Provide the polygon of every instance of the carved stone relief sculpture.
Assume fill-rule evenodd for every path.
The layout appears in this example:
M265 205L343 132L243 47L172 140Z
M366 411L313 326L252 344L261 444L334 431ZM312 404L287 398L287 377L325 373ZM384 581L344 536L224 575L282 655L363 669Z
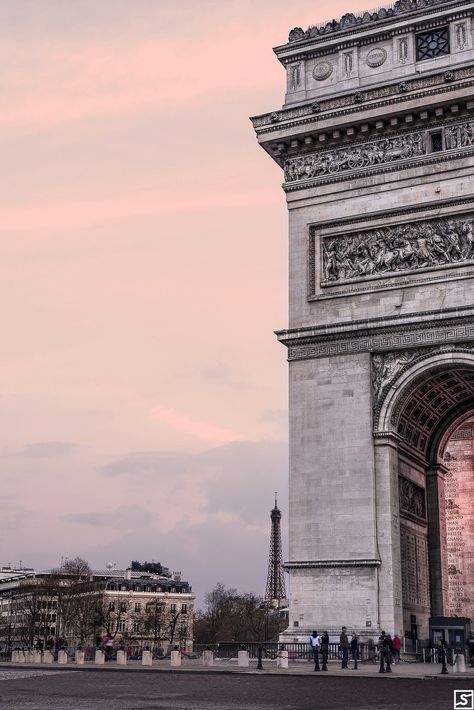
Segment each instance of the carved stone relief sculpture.
M372 381L374 396L374 402L376 403L389 383L402 369L416 358L418 351L414 350L403 350L405 351L387 352L372 355Z
M434 219L405 224L383 227L342 236L326 237L322 240L322 284L326 285L369 276L382 276L452 264L457 264L474 260L474 238L473 215L466 217L451 219Z
M426 137L424 133L415 133L371 142L358 146L324 151L299 157L287 159L284 164L285 180L289 182L340 173L347 171L420 156L426 154Z
M399 481L399 496L400 512L415 516L422 519L426 519L425 490L410 480L400 476Z
M468 122L446 127L444 132L445 134L445 144L447 149L452 149L464 147L469 147L474 145L474 121L470 121Z

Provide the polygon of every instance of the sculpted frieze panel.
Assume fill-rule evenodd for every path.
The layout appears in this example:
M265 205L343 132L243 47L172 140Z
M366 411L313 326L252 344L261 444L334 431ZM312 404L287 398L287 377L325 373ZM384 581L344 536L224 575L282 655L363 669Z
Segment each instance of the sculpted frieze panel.
M417 518L426 519L426 512L425 493L424 489L417 485L412 481L403 477L399 477L399 498L400 512L417 517Z
M426 155L426 135L420 132L388 138L353 147L347 147L324 151L304 156L286 159L284 167L285 181L289 182L336 174L351 170L360 169L404 159Z
M322 259L321 284L327 286L353 279L375 276L381 277L409 271L417 271L437 267L462 264L474 260L474 230L473 225L474 213L458 218L442 218L377 228L347 235L325 237L322 241Z

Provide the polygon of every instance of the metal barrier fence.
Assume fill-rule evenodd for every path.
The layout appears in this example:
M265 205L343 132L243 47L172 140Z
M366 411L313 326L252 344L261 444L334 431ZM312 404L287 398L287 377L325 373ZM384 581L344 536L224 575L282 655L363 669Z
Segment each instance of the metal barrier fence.
M236 658L239 650L248 650L250 659L257 659L259 646L262 648L263 657L276 659L278 652L283 649L288 650L288 661L313 661L313 655L309 643L288 643L282 644L275 642L221 642L223 643L205 644L194 644L194 654L201 655L204 650L208 649L212 650L217 658L224 659ZM361 661L376 661L376 650L374 645L372 649L366 644L359 644L359 657ZM340 657L339 644L335 643L330 643L328 653L328 660L338 660Z

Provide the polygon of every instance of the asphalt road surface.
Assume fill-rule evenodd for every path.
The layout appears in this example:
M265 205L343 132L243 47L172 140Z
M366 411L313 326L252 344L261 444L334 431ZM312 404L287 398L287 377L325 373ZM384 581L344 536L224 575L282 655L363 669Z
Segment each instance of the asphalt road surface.
M55 672L41 671L0 670L0 710L239 710L383 710L453 710L453 689L471 689L474 685L472 679L437 679L431 680L390 678L324 677L287 677L247 675L218 675L167 673L147 673L68 671Z

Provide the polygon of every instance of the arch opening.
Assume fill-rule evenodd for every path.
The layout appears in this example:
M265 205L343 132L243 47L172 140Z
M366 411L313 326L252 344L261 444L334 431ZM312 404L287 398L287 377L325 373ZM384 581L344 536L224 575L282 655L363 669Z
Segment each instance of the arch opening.
M433 617L472 617L474 602L474 363L452 362L431 363L425 370L416 374L400 392L391 412L390 422L398 440L398 472L401 578L404 634L413 639L428 637L429 620Z

